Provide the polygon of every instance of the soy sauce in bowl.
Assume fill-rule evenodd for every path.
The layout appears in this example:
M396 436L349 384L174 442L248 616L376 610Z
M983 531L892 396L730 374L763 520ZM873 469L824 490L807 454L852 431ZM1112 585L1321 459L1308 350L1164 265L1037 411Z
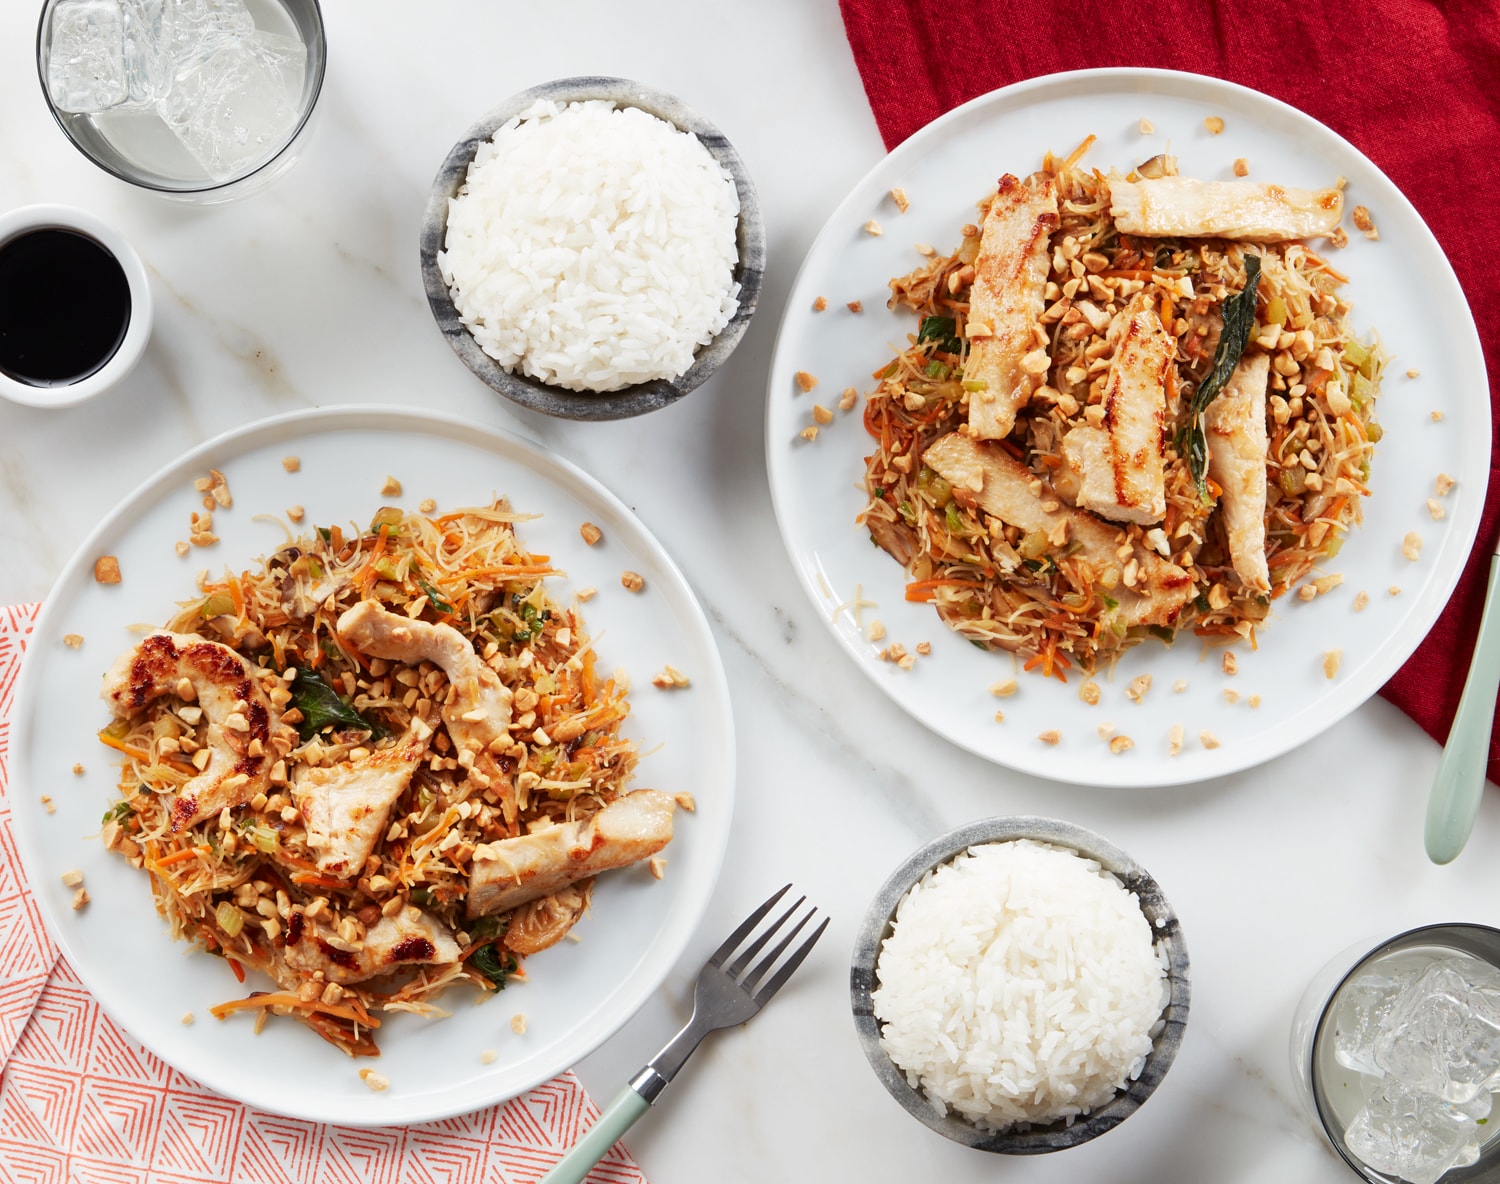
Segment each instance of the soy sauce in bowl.
M0 244L0 372L19 383L38 388L70 386L98 372L115 356L130 326L132 307L130 286L124 269L113 253L95 239L77 231L59 227L41 227L21 233Z

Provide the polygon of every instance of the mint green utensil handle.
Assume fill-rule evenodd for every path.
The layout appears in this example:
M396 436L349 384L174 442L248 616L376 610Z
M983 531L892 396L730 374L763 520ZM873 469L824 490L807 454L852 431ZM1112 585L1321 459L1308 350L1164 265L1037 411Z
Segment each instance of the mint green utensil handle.
M540 1180L538 1184L581 1184L595 1165L652 1104L629 1086L621 1090L602 1113L599 1120L558 1163Z
M1482 797L1496 697L1500 682L1500 626L1494 618L1500 613L1500 554L1491 563L1487 594L1474 654L1463 692L1435 778L1426 816L1425 845L1432 862L1444 865L1458 856L1470 836Z

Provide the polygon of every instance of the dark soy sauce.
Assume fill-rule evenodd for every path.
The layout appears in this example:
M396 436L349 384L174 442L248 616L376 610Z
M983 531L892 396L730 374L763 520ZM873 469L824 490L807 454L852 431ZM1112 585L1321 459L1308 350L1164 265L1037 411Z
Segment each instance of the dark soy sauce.
M131 302L126 274L112 253L91 237L63 228L43 228L26 232L0 245L0 371L18 382L37 387L67 386L94 374L110 360L120 346L130 322Z

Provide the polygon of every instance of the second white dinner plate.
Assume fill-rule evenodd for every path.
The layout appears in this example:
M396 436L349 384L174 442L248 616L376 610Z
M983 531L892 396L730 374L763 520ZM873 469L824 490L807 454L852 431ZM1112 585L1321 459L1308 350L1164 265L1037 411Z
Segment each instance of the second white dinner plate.
M1448 601L1475 538L1489 474L1490 416L1487 380L1477 333L1460 287L1438 243L1400 190L1353 146L1305 114L1257 92L1215 79L1167 71L1111 69L1044 76L985 95L943 116L891 152L847 195L812 246L790 295L769 375L766 442L771 489L782 534L804 589L841 646L880 689L936 733L999 764L1053 779L1110 786L1180 783L1242 770L1310 740L1374 694L1412 653ZM1076 670L1066 683L1021 672L1009 654L981 650L949 631L929 605L904 602L905 573L859 525L865 457L873 449L859 413L879 371L918 328L915 316L887 309L888 281L923 263L918 243L950 252L1001 174L1034 172L1048 150L1064 156L1092 133L1086 166L1124 171L1163 151L1176 155L1183 176L1231 180L1241 159L1251 180L1320 189L1345 178L1347 248L1321 248L1349 280L1344 290L1361 337L1375 331L1392 357L1376 412L1385 434L1376 447L1364 520L1319 574L1342 574L1343 584L1309 602L1290 594L1276 601L1254 649L1237 645L1238 674L1225 674L1219 653L1184 637L1170 648L1150 640L1094 676L1103 690L1097 706L1081 701ZM881 657L892 641L914 654L922 642L932 647L907 670ZM1354 205L1368 207L1380 238L1365 239L1348 217ZM1136 703L1124 690L1140 674L1152 675L1151 689ZM860 396L854 411L837 411L841 393L853 386ZM1107 742L1114 735L1129 736L1134 746L1117 756ZM1418 560L1402 554L1409 532L1422 540ZM1019 690L997 699L991 688L1015 677ZM1434 489L1439 473L1457 479L1446 497ZM833 422L816 426L814 405L833 411ZM1179 724L1185 739L1173 756L1170 738ZM910 206L902 213L890 191L899 187ZM806 392L798 372L817 380Z
M176 1070L250 1106L310 1120L359 1125L408 1124L467 1112L515 1096L570 1067L609 1037L657 989L683 951L711 896L729 831L733 797L734 739L726 681L707 622L678 568L621 501L572 465L512 435L455 418L414 410L344 407L295 413L233 431L190 452L139 488L99 527L65 568L35 625L22 670L11 734L8 796L29 882L67 959L113 1019ZM133 626L162 624L193 591L199 568L245 570L286 542L286 510L301 505L305 531L316 525L364 526L384 503L413 509L430 497L441 512L488 503L498 495L539 518L516 527L524 545L566 573L548 580L552 598L566 605L585 586L598 592L579 608L604 672L623 668L634 687L624 732L642 753L632 785L693 794L697 812L678 811L660 882L642 865L602 874L576 937L527 960L527 978L486 999L465 985L438 999L452 1016L434 1021L407 1014L382 1016L378 1059L353 1060L298 1023L273 1017L258 1037L248 1014L215 1021L209 1007L273 985L268 980L237 984L224 960L171 938L155 910L146 875L102 847L101 815L117 797L118 761L95 737L110 717L98 694L113 658L140 640ZM225 474L235 503L213 513L215 545L175 554L204 495L193 486L212 467ZM62 874L81 870L92 902L75 913ZM686 689L657 690L650 679L669 663L690 677ZM121 583L97 584L92 567L101 554L118 558ZM369 1067L390 1081L384 1092L372 1092L357 1074ZM584 520L602 528L603 542L588 547L579 535ZM639 594L621 587L626 569L645 577ZM391 476L402 484L400 495L381 492ZM524 1034L511 1030L515 1015L526 1017Z

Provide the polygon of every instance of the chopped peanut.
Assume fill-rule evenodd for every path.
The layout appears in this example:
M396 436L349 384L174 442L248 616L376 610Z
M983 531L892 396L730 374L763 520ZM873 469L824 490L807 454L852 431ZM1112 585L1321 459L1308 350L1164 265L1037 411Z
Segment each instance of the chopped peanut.
M1323 669L1326 678L1331 680L1337 675L1341 662L1342 650L1334 649L1325 652L1323 656Z
M849 411L855 406L858 396L856 388L851 386L845 389L840 398L838 406L841 411Z
M1128 737L1123 735L1116 735L1109 742L1109 749L1112 754L1119 755L1133 748L1135 743Z
M821 312L827 309L828 302L825 297L821 295L815 298L812 307L815 312Z
M389 496L396 497L401 496L403 488L401 482L393 476L388 475L380 491L383 496Z
M661 672L652 678L652 684L661 689L681 689L690 686L690 679L680 671L668 663Z
M1039 734L1038 739L1043 743L1054 746L1060 742L1061 738L1061 733L1056 730L1048 730Z
M1218 135L1224 131L1225 123L1221 117L1215 116L1211 116L1204 119L1204 126L1211 134Z
M1174 757L1180 754L1184 735L1184 729L1182 723L1174 723L1169 730L1169 755Z
M1401 549L1402 555L1408 560L1414 562L1420 558L1423 540L1417 532L1411 531L1404 536Z
M794 378L799 389L804 393L809 392L817 386L818 382L817 378L808 372L799 370L795 373Z
M1369 597L1365 591L1360 591L1354 598L1351 605L1353 611L1360 612L1368 605Z
M892 200L902 214L907 212L910 206L910 202L904 190L898 186L890 190L890 195Z
M1233 676L1237 673L1237 659L1235 654L1229 650L1225 650L1222 656L1221 666L1224 674Z
M63 643L70 648L77 650L82 646L84 639L81 634L73 633L69 633L63 636Z
M1431 517L1435 520L1442 520L1445 516L1445 511L1443 505L1435 498L1427 499L1426 506Z
M645 583L644 578L634 571L627 570L622 573L621 585L629 591L637 593L643 590Z
M1199 737L1200 741L1205 748L1211 750L1220 747L1220 742L1216 736L1210 731L1206 729L1201 731Z
M866 233L873 236L879 236L884 233L879 223L875 219L870 219L864 224L863 228Z
M833 421L834 417L832 412L821 405L815 404L813 408L812 415L815 423L825 426Z
M1445 473L1439 473L1435 483L1436 494L1440 497L1445 497L1452 489L1456 483L1455 479Z
M803 429L798 433L800 437L810 443L816 441L820 430L815 425L810 425Z
M289 473L294 473L300 471L301 465L299 456L294 455L289 455L282 458L281 463L284 470Z
M1154 133L1155 127L1153 123L1149 119L1142 117L1138 125L1140 134L1145 135L1150 135Z
M389 1079L371 1069L361 1069L358 1074L361 1080L374 1092L382 1092L389 1087Z
M1079 690L1079 699L1088 705L1097 705L1100 700L1100 689L1098 683L1092 680L1088 680L1082 684Z
M854 300L847 302L846 306L850 312L858 314L863 312L863 306L861 300Z
M1012 696L1018 691L1018 684L1016 679L1012 678L996 684L990 688L991 694L1000 698L1007 698Z
M662 880L664 876L664 870L667 862L665 858L658 856L649 859L648 864L648 869L653 878L658 880Z
M580 528L580 534L587 545L592 546L596 545L603 539L603 533L601 529L591 522L585 521Z
M1126 696L1136 703L1141 703L1152 684L1152 676L1148 674L1142 674L1133 679L1126 689Z
M90 903L90 896L84 888L80 887L75 892L71 904L72 911L80 911Z
M515 1034L520 1035L524 1034L527 1029L527 1022L524 1014L518 1013L511 1018L510 1025L512 1030Z
M119 584L122 580L121 573L117 557L110 555L106 555L97 559L94 566L94 579L101 584Z
M72 869L63 873L61 878L64 885L72 888L76 888L82 885L84 880L83 874L80 870Z
M1249 171L1249 164L1246 158L1241 157L1236 159L1233 163L1233 172L1236 177L1244 177L1248 175Z

